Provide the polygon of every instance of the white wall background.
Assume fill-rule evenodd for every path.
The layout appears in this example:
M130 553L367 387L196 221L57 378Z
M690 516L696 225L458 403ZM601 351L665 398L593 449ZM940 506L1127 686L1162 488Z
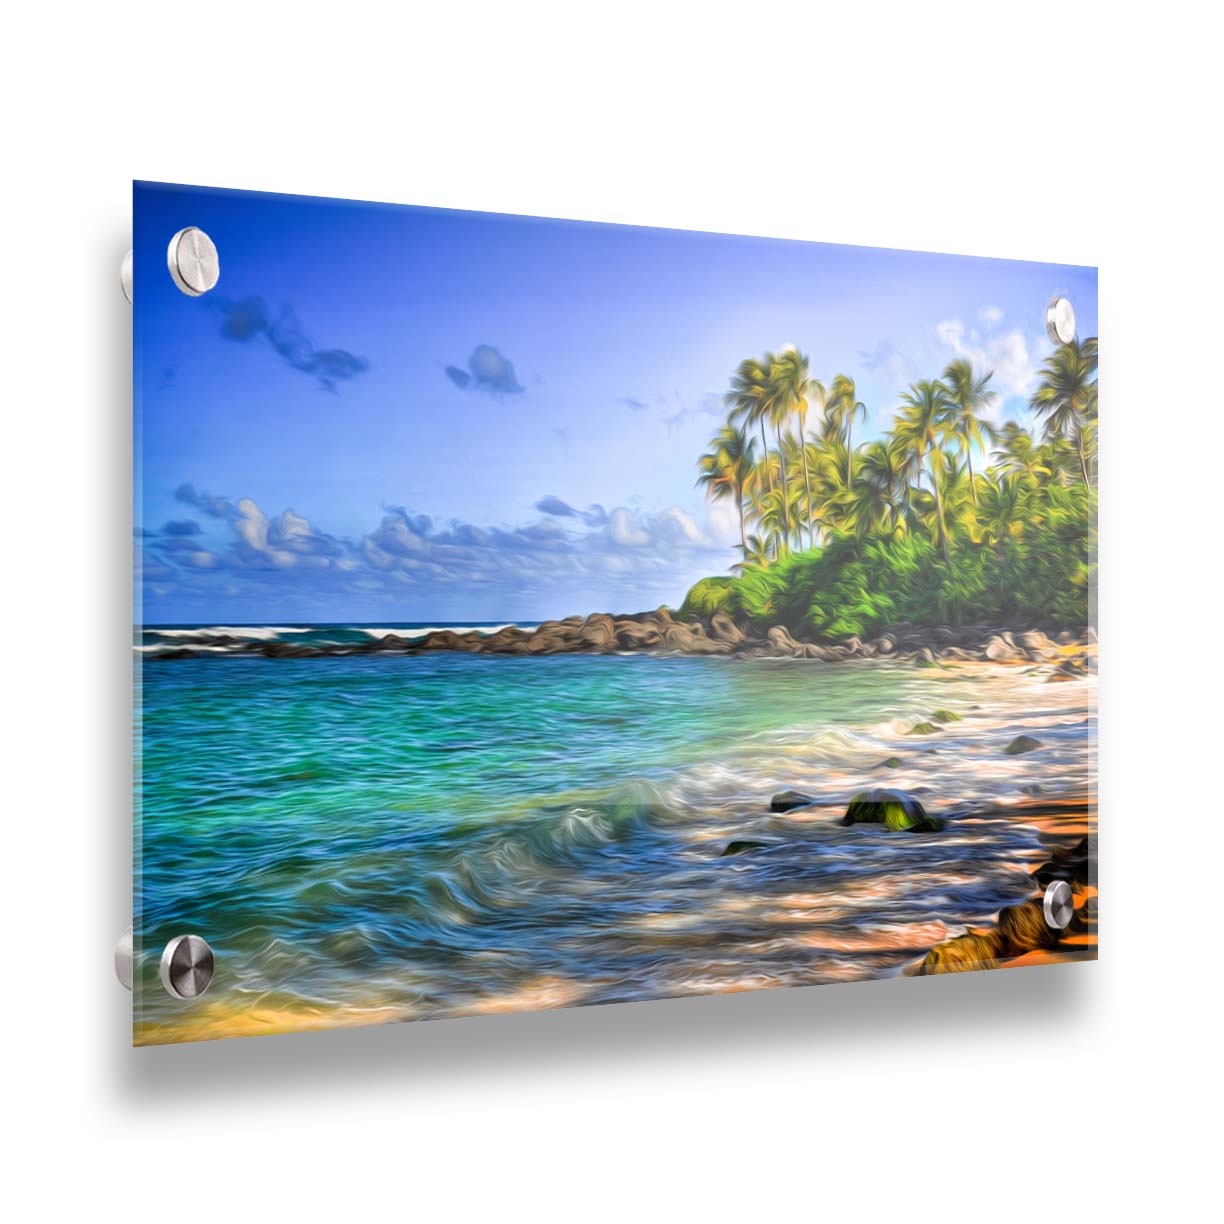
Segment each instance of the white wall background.
M1184 4L576 5L229 4L204 5L21 6L5 16L2 93L5 139L3 480L5 829L4 1090L9 1218L651 1218L997 1220L1205 1216L1216 1154L1207 1118L1218 1118L1221 837L1220 504L1220 74L1206 6ZM110 947L126 921L128 804L129 326L115 271L128 240L132 177L1101 265L1103 368L1102 960L1100 964L135 1051L126 1046L129 999L111 976Z

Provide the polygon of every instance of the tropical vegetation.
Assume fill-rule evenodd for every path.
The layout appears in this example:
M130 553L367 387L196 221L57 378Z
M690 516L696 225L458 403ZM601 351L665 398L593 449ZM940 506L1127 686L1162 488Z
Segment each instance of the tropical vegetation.
M991 623L1083 627L1094 618L1097 541L1097 339L1062 344L1045 362L1030 402L1036 432L1010 421L1000 427L991 423L993 373L958 357L937 378L917 380L901 394L889 424L878 437L855 441L855 426L869 419L853 378L839 372L826 383L811 372L808 358L794 347L739 362L725 397L727 416L698 461L698 481L711 499L731 501L738 517L741 555L731 574L702 580L688 593L683 610L708 615L721 609L743 623L779 624L818 641L875 634L903 621L919 624Z

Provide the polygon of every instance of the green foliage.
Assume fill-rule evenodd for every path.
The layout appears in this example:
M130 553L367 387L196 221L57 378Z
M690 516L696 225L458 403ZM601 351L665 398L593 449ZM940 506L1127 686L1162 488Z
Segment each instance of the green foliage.
M924 534L862 541L851 534L836 534L820 549L790 555L767 567L749 566L740 576L703 579L688 593L681 613L707 615L722 609L740 624L761 630L780 623L796 636L827 642L854 636L873 638L904 621L919 625L985 623L1079 628L1093 620L1097 556L1096 494L1084 485L1053 485L1028 490L1020 500L1017 532L1005 532L994 542L963 541L945 562L939 543Z
M729 611L728 597L735 583L734 578L717 576L700 580L688 593L681 610L681 615L686 616L695 614L708 617L719 611Z
M990 372L980 373L965 359L951 362L938 380L920 380L904 393L890 432L856 448L852 424L867 415L852 378L838 373L827 388L809 373L808 359L794 348L739 363L726 398L730 417L699 461L699 481L710 497L735 499L742 543L737 576L705 579L688 593L682 612L707 616L720 609L747 627L783 625L794 635L821 641L876 635L895 625L986 623L1081 627L1095 618L1096 510L1097 340L1092 338L1062 346L1046 362L1031 406L1045 427L1040 443L1012 421L997 431L978 416L994 401ZM819 413L815 435L807 433L808 412ZM985 464L988 437L994 444L994 465Z

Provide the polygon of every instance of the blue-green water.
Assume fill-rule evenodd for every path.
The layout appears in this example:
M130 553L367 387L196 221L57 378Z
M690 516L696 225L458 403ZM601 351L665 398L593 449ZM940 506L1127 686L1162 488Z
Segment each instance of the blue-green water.
M1039 782L1047 794L1084 790L1094 770L1095 682L1050 686L981 669L925 671L861 661L842 665L763 659L558 656L535 658L440 654L280 660L219 656L147 662L142 670L138 774L137 1037L146 1041L566 1003L607 1001L889 974L964 923L981 920L1030 891L1025 869L1042 852L1032 828L997 815L980 816ZM836 823L848 796L864 784L904 785L952 820L942 834L902 835ZM166 939L191 929L215 947L219 972L207 997L175 1002L157 984L156 958ZM769 796L791 786L813 796L821 806L787 816L769 813ZM940 735L909 737L907 729L939 708L963 715ZM1001 754L1012 735L1039 728L1047 749L1020 759ZM732 839L764 843L744 855L721 856Z

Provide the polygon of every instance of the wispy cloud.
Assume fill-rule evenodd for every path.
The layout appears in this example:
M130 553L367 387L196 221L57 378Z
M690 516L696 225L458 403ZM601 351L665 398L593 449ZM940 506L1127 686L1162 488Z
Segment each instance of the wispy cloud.
M895 388L903 388L917 378L916 368L906 355L890 340L886 338L880 341L874 350L860 351L859 356L865 370L882 373Z
M725 408L722 396L715 392L707 392L695 401L683 404L676 412L663 417L663 422L670 433L695 421L701 421L707 423L724 415Z
M358 376L369 368L369 362L364 358L340 348L323 349L316 346L303 329L292 306L285 305L274 319L262 298L256 296L238 300L223 298L210 299L209 305L221 314L221 335L231 341L244 344L262 336L278 356L292 368L315 378L323 389L334 392L338 383Z
M568 518L579 518L589 526L601 526L607 519L607 515L603 507L595 503L584 511L577 509L554 495L546 495L535 503L535 509L550 516Z
M165 522L161 530L161 534L168 537L189 537L198 534L201 530L199 523L194 520L188 519L186 520L173 520Z
M937 339L955 355L968 359L982 372L993 372L995 386L1003 396L1025 396L1029 394L1036 380L1039 364L1034 351L1034 341L1018 328L984 336L968 329L960 319L955 318L938 323L936 330Z
M214 496L198 489L192 482L185 482L176 489L173 495L176 501L193 507L211 517L222 519L231 517L235 512L234 506L228 499Z
M477 524L456 519L442 520L396 506L384 507L379 523L355 539L334 536L291 509L268 515L252 498L213 497L188 484L176 491L179 500L197 506L217 524L209 529L175 522L142 537L145 582L182 598L205 590L217 594L223 582L243 594L256 592L281 602L367 599L409 599L436 606L438 590L453 589L455 597L502 607L528 595L535 601L586 598L630 608L638 600L678 599L686 585L704 573L724 568L738 528L724 512L701 521L679 505L653 511L635 506L577 508L551 494L534 503L540 518L514 526Z
M521 394L526 389L518 382L512 362L502 355L496 347L486 344L478 344L468 359L466 369L451 365L445 367L445 373L454 384L462 389L483 392L494 397Z

